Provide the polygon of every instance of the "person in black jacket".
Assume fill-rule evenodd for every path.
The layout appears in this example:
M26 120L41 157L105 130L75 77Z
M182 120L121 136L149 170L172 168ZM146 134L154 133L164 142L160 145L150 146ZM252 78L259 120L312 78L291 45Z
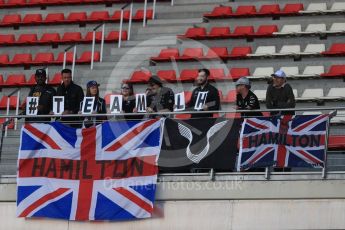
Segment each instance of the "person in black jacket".
M244 77L241 77L236 83L235 82L237 95L236 100L236 109L241 110L259 110L260 108L260 104L258 99L256 95L250 90L251 88L251 84L248 78ZM241 113L241 116L245 118L246 117L253 117L262 116L262 112L253 112L247 111L249 112L245 112Z
M38 110L37 114L40 115L49 115L52 109L53 98L56 94L56 92L54 88L46 84L47 77L46 76L46 71L43 69L37 69L35 73L35 79L37 84L31 88L31 89L28 95L30 97L39 97L39 100L37 108ZM26 118L26 122L48 122L52 119L49 117L47 118Z
M93 110L93 114L105 114L107 113L105 100L99 96L99 85L96 81L92 80L94 81L89 81L87 84L87 88L86 97L95 97L95 100ZM88 117L84 119L84 126L87 128L100 124L104 121L108 119L106 116L98 116L96 117ZM81 105L82 107L82 102Z
M62 84L58 86L57 91L57 96L64 96L64 110L63 115L72 114L78 114L80 107L80 103L83 101L84 95L83 89L78 85L75 84L72 80L72 73L70 69L64 69L61 71L62 77ZM82 121L80 117L64 117L60 119L62 120L60 121L65 122L71 126L71 127L80 128L82 127Z
M268 109L278 109L295 108L295 99L292 88L286 81L286 74L281 70L279 70L272 74L273 80L272 84L269 85L267 90L266 97L266 105ZM281 112L271 112L271 115L293 115L296 113L293 111L285 111Z
M148 113L159 112L172 112L174 108L174 94L172 90L172 89L163 86L163 83L159 77L154 75L150 78L148 82L149 86L149 91L147 95L147 111Z
M122 107L122 113L133 113L133 112L137 113L136 104L136 100L134 94L133 85L129 83L123 83L121 86L121 95L123 96ZM138 120L143 119L143 116L141 115L126 115L125 114L124 119L131 120Z
M192 111L217 111L221 109L220 102L220 98L218 90L208 82L208 78L210 75L210 71L207 69L200 69L198 72L198 77L197 75L196 83L198 87L193 90L191 100L188 106ZM192 118L205 117L213 117L213 113L209 113L192 114L191 116ZM198 100L199 94L203 92L207 92L206 97L207 98L202 98L205 100ZM202 108L196 110L195 107L197 103L202 103Z

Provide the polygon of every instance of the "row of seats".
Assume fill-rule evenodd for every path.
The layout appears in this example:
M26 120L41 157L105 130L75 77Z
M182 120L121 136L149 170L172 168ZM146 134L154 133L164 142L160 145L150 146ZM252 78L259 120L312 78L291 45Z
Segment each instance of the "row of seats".
M325 23L316 24L308 24L304 31L301 24L287 25L283 25L280 31L277 25L260 25L255 32L254 26L236 26L232 33L229 26L216 27L212 27L208 33L205 27L192 28L188 28L185 33L181 35L176 35L180 39L192 39L196 40L211 39L218 39L241 38L249 38L272 37L286 35L304 35L327 34L334 34L345 33L345 23L337 22L332 24L328 31Z
M27 14L23 17L19 14L11 14L5 15L0 23L0 26L4 27L15 26L30 25L30 26L34 25L57 24L82 23L89 23L112 22L116 22L120 21L121 17L121 11L117 10L111 16L108 11L97 11L91 12L88 17L86 12L71 12L66 18L64 13L50 13L46 15L44 20L42 14ZM144 16L144 10L142 9L137 10L132 19L134 21L139 21L143 20ZM147 9L146 14L146 20L152 19L153 15L153 9ZM124 20L128 21L130 17L130 10L124 10Z
M34 58L32 54L29 53L15 54L10 62L9 54L0 54L0 66L15 66L46 65L59 65L63 63L64 57L64 52L59 53L57 58L55 60L53 52L48 52L44 53L37 53ZM80 56L76 58L76 64L87 64L91 62L92 56L92 51L84 51ZM73 52L66 52L66 63L73 63ZM94 55L94 62L100 62L100 52L95 50Z
M228 74L226 74L223 68L210 68L210 75L209 79L212 81L225 81L223 80L235 81L244 76L246 76L251 79L266 79L271 76L271 74L275 72L273 67L256 67L251 75L249 68L231 68ZM310 78L323 77L328 78L332 77L334 78L345 77L345 65L332 65L329 69L329 71L325 73L324 66L306 66L301 74L298 66L288 67L284 67L278 68L285 72L288 78ZM196 78L198 74L198 69L185 69L180 72L179 77L174 70L158 70L156 74L164 81L171 82L193 82ZM133 72L129 79L125 82L134 83L132 84L141 83L147 83L152 74L149 70L138 70Z
M103 4L114 3L123 3L126 1L122 0L10 0L4 1L6 0L0 0L0 7L3 8L25 7L27 7L42 6L40 7L49 6L71 5L92 4L100 4L105 3Z
M61 37L59 33L44 33L38 40L38 35L34 33L35 34L21 34L16 40L14 34L0 34L0 46L28 45L40 45L51 44L84 43L91 43L93 38L93 32L89 32L83 37L80 32L65 32ZM119 31L112 31L104 36L104 42L115 42L119 40ZM102 31L97 31L95 35L95 42L101 42L102 38ZM127 31L122 31L121 40L127 40Z
M25 74L11 74L6 77L5 81L3 75L0 75L0 87L27 87L35 85L36 83L34 74L33 73L27 81L26 78ZM57 73L55 74L54 74L53 78L50 79L49 78L47 83L50 85L54 85L52 86L58 85L61 83L62 79L61 73Z
M279 57L293 55L293 56L300 55L323 55L327 56L344 55L345 53L345 43L336 43L331 45L329 49L326 52L325 44L308 44L302 53L300 45L283 45L278 53L276 50L276 46L258 46L254 54L252 50L250 46L237 47L233 47L229 54L227 47L210 47L205 55L203 48L198 47L196 48L185 48L181 56L178 48L170 48L162 49L157 57L151 57L151 62L170 62L172 59L178 61L187 61L221 59L226 60L230 59L245 58L255 57L270 56L275 56Z
M281 9L279 4L269 4L261 5L259 12L254 5L244 5L238 6L235 11L231 6L225 6L221 5L216 7L209 13L204 14L204 18L226 18L243 17L278 16L301 15L305 14L314 13L337 13L345 11L345 2L335 2L328 10L327 3L310 3L306 9L306 11L302 3L291 3L287 4Z
M345 100L345 88L331 88L326 96L325 92L324 94L324 90L323 88L319 88L313 89L306 88L303 92L299 98L298 93L298 92L295 88L294 91L293 89L296 100L297 101L315 101L332 100L336 100L334 101L341 100ZM257 96L260 101L265 101L266 99L266 90L254 90L254 92Z

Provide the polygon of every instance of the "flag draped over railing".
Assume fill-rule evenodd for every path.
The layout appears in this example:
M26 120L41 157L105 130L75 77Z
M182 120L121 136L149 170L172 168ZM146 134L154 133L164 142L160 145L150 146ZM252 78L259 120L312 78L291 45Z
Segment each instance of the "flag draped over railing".
M17 217L44 217L74 220L117 220L141 218L146 218L152 216L157 178L157 160L159 156L161 144L161 120L152 119L140 122L139 121L107 122L92 128L82 129L74 129L59 123L43 124L25 124L22 129L18 163L18 174Z
M329 114L322 115L307 115L309 116L299 115L295 116L287 115L280 117L258 118L249 118L244 120L240 136L240 145L239 158L237 167L238 171L246 170L252 168L257 168L271 166L280 168L289 167L324 167L326 150L327 131L329 119Z

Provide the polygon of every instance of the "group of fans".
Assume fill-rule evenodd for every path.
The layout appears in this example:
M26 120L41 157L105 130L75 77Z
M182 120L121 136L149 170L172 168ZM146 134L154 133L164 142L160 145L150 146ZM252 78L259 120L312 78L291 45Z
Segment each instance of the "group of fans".
M45 69L37 69L35 75L36 85L32 87L29 93L28 97L39 97L39 102L37 108L37 115L44 115L52 114L53 96L64 96L64 110L63 115L72 114L79 114L84 97L84 93L83 89L72 81L72 72L69 68L61 70L62 79L62 83L55 89L46 83L47 78ZM218 89L209 83L210 70L206 69L199 69L195 84L198 86L193 90L190 102L185 109L189 111L206 111L202 113L192 113L191 118L204 117L213 117L212 111L217 111L221 110L220 99ZM173 90L164 86L162 80L157 76L152 76L148 82L148 87L146 91L146 100L147 102L146 113L173 112L175 104L175 96ZM272 75L272 80L267 89L266 104L268 109L286 109L295 107L295 100L292 88L286 81L286 76L283 71L279 70ZM250 110L260 110L260 104L258 98L251 90L251 83L248 78L242 77L235 83L237 92L236 105L236 110L249 110L241 114L244 116L262 116L261 112L250 112ZM130 83L124 83L121 85L122 105L122 110L125 119L142 119L144 115L130 115L130 113L137 113L136 102L133 87ZM107 113L105 100L99 96L99 84L94 80L88 82L86 88L86 97L95 97L95 101L93 111L94 114L105 114ZM63 116L59 119L73 127L80 128L83 124L87 127L94 125L107 119L106 115L95 118L82 118L77 116L71 117ZM195 107L200 93L205 93L206 96L201 107L197 109ZM42 121L44 122L52 120L48 117L46 118L27 118L26 121L33 122ZM284 114L293 114L293 111L288 111ZM271 115L276 115L280 112L272 112Z

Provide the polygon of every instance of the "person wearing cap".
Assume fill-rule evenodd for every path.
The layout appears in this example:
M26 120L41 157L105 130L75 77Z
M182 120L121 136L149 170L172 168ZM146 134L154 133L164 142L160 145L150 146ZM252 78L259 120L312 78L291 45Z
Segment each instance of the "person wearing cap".
M241 110L259 110L260 108L260 104L258 99L256 95L250 90L251 88L251 83L247 77L242 77L236 83L235 82L237 95L236 100L236 109ZM253 117L262 116L262 112L245 112L240 115L243 117Z
M93 114L105 114L107 113L105 100L99 96L99 85L96 81L92 80L87 83L86 97L95 97L95 100L93 110ZM107 120L107 116L98 116L96 117L88 117L84 119L84 126L87 128L100 124L104 121ZM82 103L81 102L80 107L81 108L82 107Z
M150 77L148 83L150 91L147 95L147 111L148 113L159 112L172 112L174 107L174 93L171 88L165 87L164 88L163 83L159 77L154 75L155 76Z
M286 74L282 70L278 70L278 71L271 75L273 79L272 83L268 86L266 96L266 105L268 109L280 109L295 108L295 99L292 88L287 82L286 78ZM285 111L281 112L277 111L278 112L271 112L271 115L293 115L296 113L293 111Z
M64 69L61 71L62 79L62 84L58 86L57 91L57 96L64 96L64 110L63 115L74 114L78 114L80 107L80 103L83 101L84 95L83 89L72 81L72 71L69 69ZM64 122L72 127L79 128L83 127L82 126L82 119L79 117L62 117L60 121Z
M39 100L37 108L37 114L40 115L49 115L52 110L53 97L57 94L54 88L49 85L46 84L46 82L47 78L45 69L37 69L35 73L35 77L36 85L32 87L28 95L30 97L39 97ZM52 119L49 117L45 118L27 118L26 121L29 122L48 122Z
M196 103L200 103L197 100L200 92L207 92L206 98L203 105L201 110L197 110L200 111L217 111L221 109L220 102L220 98L218 90L208 82L208 78L210 75L210 71L207 69L199 69L198 71L198 75L196 79L197 88L193 89L192 96L190 102L188 106L192 111L196 111L195 108ZM205 117L213 117L213 113L193 113L191 116L192 118Z

